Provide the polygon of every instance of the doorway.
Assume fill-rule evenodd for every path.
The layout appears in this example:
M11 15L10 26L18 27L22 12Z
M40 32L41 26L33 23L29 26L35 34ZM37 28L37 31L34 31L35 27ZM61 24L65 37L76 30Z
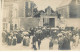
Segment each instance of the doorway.
M55 18L49 18L49 26L51 27L55 27Z

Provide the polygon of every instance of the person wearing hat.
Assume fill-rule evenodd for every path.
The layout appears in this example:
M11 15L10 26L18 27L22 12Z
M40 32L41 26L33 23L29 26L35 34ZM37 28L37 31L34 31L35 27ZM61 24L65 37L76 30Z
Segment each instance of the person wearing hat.
M51 38L49 44L49 48L50 50L53 49L54 41L55 40Z
M26 35L24 35L23 40L23 46L26 46Z
M76 46L78 46L79 40L79 34L77 32L76 37Z
M5 43L6 43L6 36L7 34L4 30L2 33L2 42Z
M28 30L28 35L30 39L31 33L31 32L32 31Z
M8 44L9 46L12 45L12 34L13 36L12 31L8 37Z
M40 49L41 41L42 40L38 39L38 49Z
M70 44L70 38L68 34L69 33L65 33L63 39L63 46L62 44L63 49L61 50L70 50L71 49Z
M23 35L23 45L25 46L29 46L30 41L29 37L29 33L28 32L24 32Z
M21 43L22 39L21 34L19 32L15 32L16 37L17 39L17 43Z
M13 35L13 38L12 45L16 45L17 41L16 35Z
M44 28L42 29L43 39L47 36L46 30L48 29Z
M62 33L59 33L58 36L58 50L62 50L63 48L63 37Z
M31 34L32 35L34 35L34 28L30 28Z
M36 45L37 37L34 35L32 39L32 45L34 50L38 49L36 47Z
M72 46L75 47L76 47L76 35L73 35L72 38L72 42L73 42Z

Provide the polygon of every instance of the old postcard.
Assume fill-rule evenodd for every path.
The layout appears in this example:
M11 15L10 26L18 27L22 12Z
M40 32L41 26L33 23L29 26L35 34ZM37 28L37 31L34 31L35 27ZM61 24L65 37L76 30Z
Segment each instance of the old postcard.
M49 50L56 51L56 50L58 51L63 50L61 51L66 50L74 50L79 51L80 45L80 0L1 0L1 9L2 13L1 14L2 18L1 33L1 37L0 42L3 42L0 45L1 46L0 50L7 51L7 50L10 51L26 51L43 50Z

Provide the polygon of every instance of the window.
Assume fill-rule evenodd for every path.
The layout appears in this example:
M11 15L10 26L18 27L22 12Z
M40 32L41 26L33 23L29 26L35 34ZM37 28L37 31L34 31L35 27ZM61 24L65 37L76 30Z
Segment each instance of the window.
M17 24L15 24L15 29L17 29Z

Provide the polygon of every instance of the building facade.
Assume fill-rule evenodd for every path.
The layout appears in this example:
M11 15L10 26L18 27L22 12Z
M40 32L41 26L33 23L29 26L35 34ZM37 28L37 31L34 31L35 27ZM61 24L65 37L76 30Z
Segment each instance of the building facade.
M10 23L11 20L10 20L12 17L12 6L13 6L12 2L4 1L3 10L3 30L5 30L9 32L10 30L10 25L11 21Z
M60 16L63 16L65 18L80 18L80 12L79 14L80 10L80 1L78 0L64 0L57 9L58 13L62 15Z
M54 14L54 12L50 6L48 6L45 10L46 15L52 15L53 12Z
M39 26L45 26L52 27L56 27L58 22L58 20L57 15L46 15L44 12L44 15L41 15L40 22L39 21Z
M36 6L36 4L32 1L26 1L25 4L25 17L31 17L32 16L33 18L33 11Z
M49 5L45 10L46 11L41 11L40 17L42 17L40 19L39 26L45 26L52 27L56 27L57 25L57 15L55 11L53 10L52 9Z
M11 0L6 0L5 2L4 0L3 11L3 30L5 30L9 32L13 30L15 30L15 28L17 29L20 27L19 22L19 18L18 20L19 15L18 11L19 13L19 8L17 2L17 0L15 0L15 3L13 0L9 1ZM17 20L14 20L15 19ZM16 27L16 26L17 26L18 27Z

